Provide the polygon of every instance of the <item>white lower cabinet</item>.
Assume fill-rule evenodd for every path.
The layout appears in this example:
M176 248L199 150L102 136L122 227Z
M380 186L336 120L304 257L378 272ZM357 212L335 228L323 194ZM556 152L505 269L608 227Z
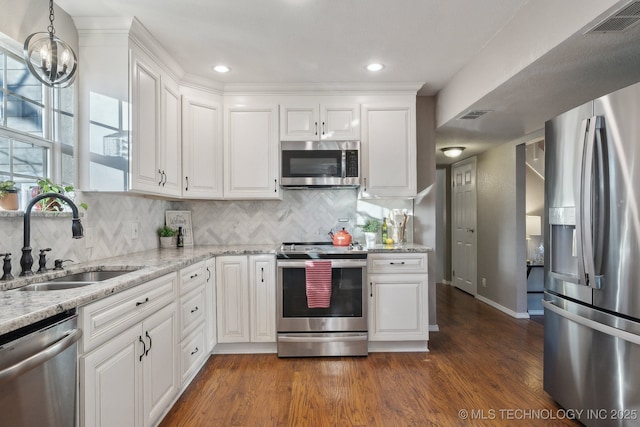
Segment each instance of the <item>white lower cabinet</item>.
M428 341L428 282L426 254L370 254L368 258L369 300L369 341Z
M275 323L275 259L273 255L252 255L250 256L222 256L216 258L216 283L218 343L276 342Z
M205 322L208 308L206 288L207 280L206 262L202 261L181 270L179 287L180 303L180 384L184 385L201 366L208 353L205 341Z
M153 424L173 400L178 390L177 375L177 358L176 339L177 309L175 303L171 303L148 317L143 321L119 334L90 352L80 357L81 398L81 425L88 427L135 426L149 426Z

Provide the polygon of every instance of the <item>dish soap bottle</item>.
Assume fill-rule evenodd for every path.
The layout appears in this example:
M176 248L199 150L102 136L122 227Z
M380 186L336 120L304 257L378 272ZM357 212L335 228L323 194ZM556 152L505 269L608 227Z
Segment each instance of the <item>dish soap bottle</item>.
M388 233L388 228L386 220L386 218L383 219L382 230L382 236L381 236L383 245L386 242Z

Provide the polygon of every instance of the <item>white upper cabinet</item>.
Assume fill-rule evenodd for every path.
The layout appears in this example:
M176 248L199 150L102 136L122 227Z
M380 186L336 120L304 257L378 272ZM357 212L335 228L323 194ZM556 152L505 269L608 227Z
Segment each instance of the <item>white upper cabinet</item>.
M165 74L153 60L134 45L131 50L131 117L132 121L131 142L131 189L139 192L175 196L181 193L180 183L181 179L180 166L181 149L180 100L178 85L171 77Z
M286 103L280 106L280 140L359 140L360 136L360 104L348 103L334 103L320 102L315 99L294 104Z
M217 96L202 94L184 93L182 100L182 153L183 157L182 172L183 176L182 195L186 198L211 199L223 197L223 149L222 126L222 105Z
M361 189L361 197L416 197L417 179L416 121L415 104L405 105L376 105L362 105L362 137L363 169Z
M261 106L225 106L224 117L224 197L231 199L281 199L279 181L278 107L274 105L263 105Z

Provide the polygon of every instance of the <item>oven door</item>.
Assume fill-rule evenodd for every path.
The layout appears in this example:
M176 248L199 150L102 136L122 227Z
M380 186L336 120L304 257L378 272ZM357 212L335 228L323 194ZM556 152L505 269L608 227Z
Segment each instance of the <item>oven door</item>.
M277 326L278 332L334 332L367 331L366 263L366 259L338 259L332 260L332 291L329 308L309 308L307 303L305 259L299 260L278 260L277 269Z

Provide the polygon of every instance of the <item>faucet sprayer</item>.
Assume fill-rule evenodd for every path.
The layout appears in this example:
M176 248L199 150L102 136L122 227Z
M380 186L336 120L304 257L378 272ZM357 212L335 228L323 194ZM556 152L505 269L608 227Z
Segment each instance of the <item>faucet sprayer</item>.
M83 228L80 221L78 209L74 202L69 198L59 193L45 193L35 196L27 205L24 214L24 244L22 250L22 256L20 262L22 269L20 276L28 276L33 275L31 268L33 264L33 259L31 253L32 249L30 246L30 216L33 206L39 201L46 198L54 198L65 202L72 209L72 236L75 240L83 237Z

